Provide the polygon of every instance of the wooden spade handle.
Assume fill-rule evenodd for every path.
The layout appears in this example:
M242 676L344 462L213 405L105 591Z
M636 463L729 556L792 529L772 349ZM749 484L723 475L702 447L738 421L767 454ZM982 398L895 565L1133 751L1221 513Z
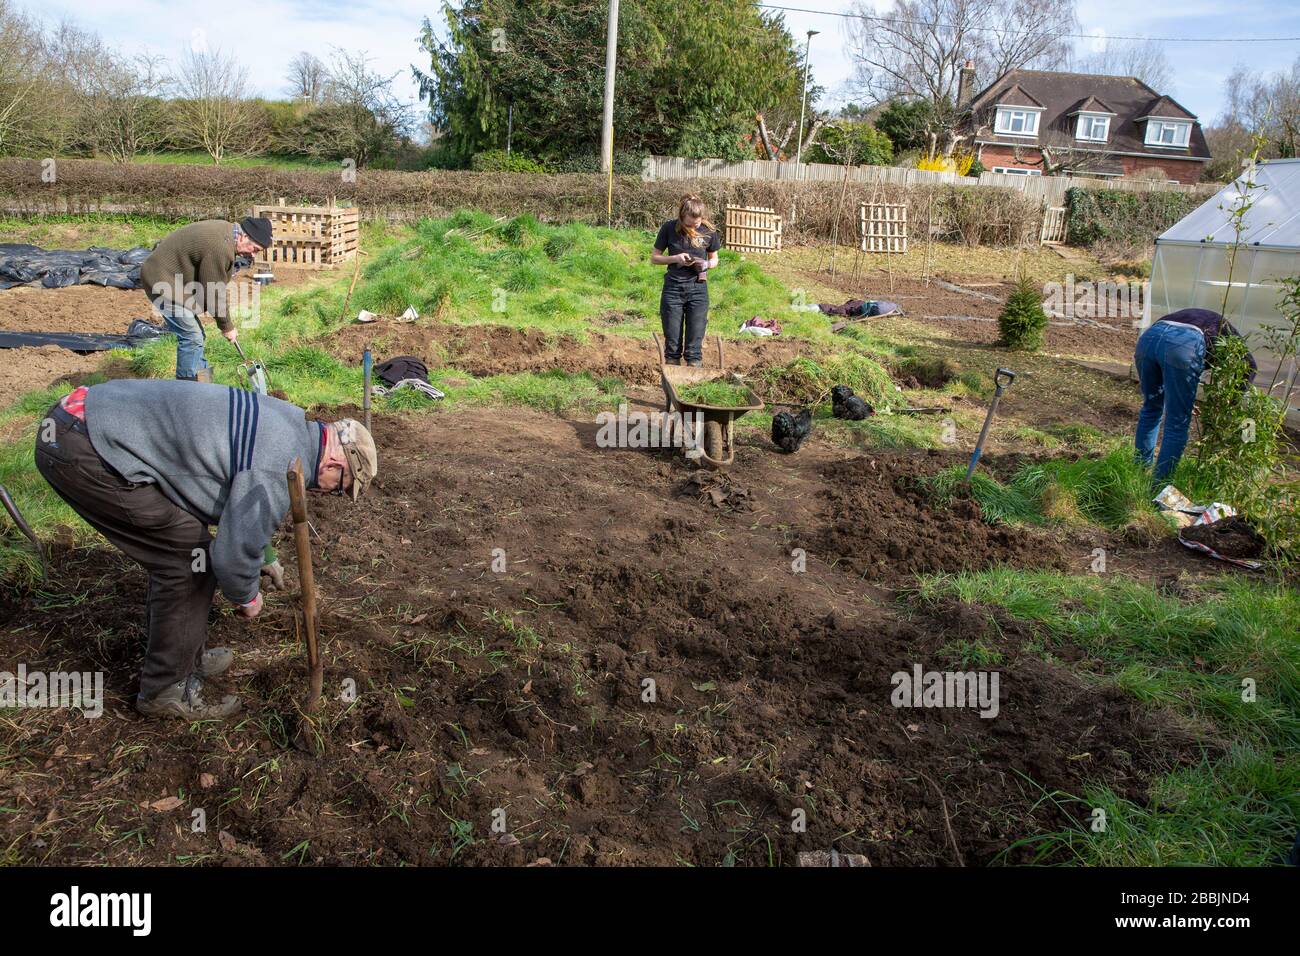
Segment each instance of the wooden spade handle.
M307 655L311 678L311 692L308 699L309 707L319 698L323 680L323 671L317 640L317 615L305 487L301 459L295 459L287 473L288 488L290 497L300 581Z

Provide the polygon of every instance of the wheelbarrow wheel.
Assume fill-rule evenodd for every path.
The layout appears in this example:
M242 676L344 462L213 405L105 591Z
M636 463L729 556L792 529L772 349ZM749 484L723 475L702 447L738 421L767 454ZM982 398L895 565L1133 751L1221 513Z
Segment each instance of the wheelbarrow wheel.
M704 453L714 461L723 461L725 453L723 430L721 424L716 421L706 421L704 427Z

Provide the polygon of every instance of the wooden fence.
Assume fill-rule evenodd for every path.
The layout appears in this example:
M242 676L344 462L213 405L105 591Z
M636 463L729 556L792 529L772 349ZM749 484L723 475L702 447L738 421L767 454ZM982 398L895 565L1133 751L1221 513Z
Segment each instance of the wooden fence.
M1167 191L1191 193L1207 198L1217 192L1221 184L1183 185L1151 180L1125 180L1088 177L1027 176L986 172L974 177L902 167L860 165L851 167L830 164L783 162L759 160L731 162L715 159L690 159L678 157L648 156L643 167L643 179L658 179L726 178L756 180L825 181L864 183L876 183L909 186L924 185L988 186L1018 190L1028 198L1036 198L1050 206L1063 206L1065 192L1072 187L1115 189L1133 191Z

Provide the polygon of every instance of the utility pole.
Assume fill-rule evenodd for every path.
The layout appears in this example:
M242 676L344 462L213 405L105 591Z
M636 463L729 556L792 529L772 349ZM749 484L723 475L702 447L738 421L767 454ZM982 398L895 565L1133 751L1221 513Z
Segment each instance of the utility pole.
M612 219L613 140L613 115L617 49L619 0L610 0L607 34L606 69L603 110L602 143L602 172L607 173L607 222Z
M816 30L808 30L807 35L805 55L805 74L802 98L796 161L796 174L802 179L802 172L801 159L804 129L804 121L809 73L809 57L811 38L821 32Z

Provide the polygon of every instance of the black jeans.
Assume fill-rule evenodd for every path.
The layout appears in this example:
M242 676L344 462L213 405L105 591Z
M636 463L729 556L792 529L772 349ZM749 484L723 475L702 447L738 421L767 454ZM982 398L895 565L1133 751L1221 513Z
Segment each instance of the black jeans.
M146 606L147 648L140 679L140 694L148 698L196 671L206 643L207 621L216 585L207 551L212 540L207 525L169 500L153 483L135 484L126 480L100 457L91 444L85 424L56 405L47 413L54 421L54 440L47 443L44 425L38 427L35 455L37 469L62 499L117 548L149 572Z
M666 276L661 297L661 319L665 342L665 360L672 361L680 359L684 354L687 361L700 361L702 357L702 344L706 332L709 303L707 282L688 281L683 283Z

